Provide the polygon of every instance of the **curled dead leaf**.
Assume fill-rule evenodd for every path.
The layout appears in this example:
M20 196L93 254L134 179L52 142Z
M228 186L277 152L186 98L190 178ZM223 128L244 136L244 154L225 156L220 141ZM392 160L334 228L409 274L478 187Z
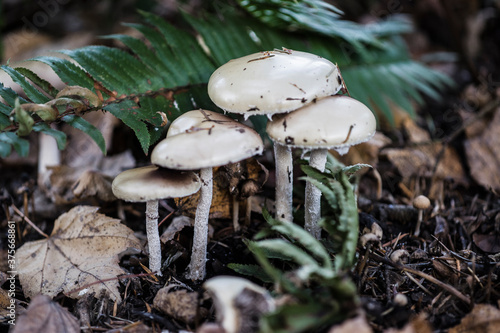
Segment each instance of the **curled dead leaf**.
M500 108L497 108L491 120L483 119L472 123L466 130L467 138L464 143L465 151L470 170L471 176L481 185L488 189L492 189L496 191L500 191L500 175L498 171L500 168L500 161L498 157L500 156L500 137L498 134L500 130ZM474 115L467 114L463 111L462 116L465 121Z
M118 281L116 277L125 273L119 266L119 254L129 248L141 248L139 240L133 235L133 231L117 220L98 213L98 207L84 206L77 206L61 216L55 221L53 230L49 238L26 243L17 250L17 269L22 287L26 297L31 298L38 294L43 294L53 297L62 292L73 298L78 298L88 291L98 294L103 290L107 292L111 299L120 301L121 297L118 288Z
M244 200L258 193L263 185L267 180L269 172L263 165L253 158L249 158L240 162L212 169L214 174L213 195L210 211L210 218L229 219L232 217L232 204L233 200L232 196L234 196L239 200ZM198 192L190 196L174 200L179 209L182 214L194 218L200 193ZM239 202L244 206L246 202Z
M487 333L492 333L500 331L500 310L494 306L487 304L476 304L473 309L472 312L467 315L461 320L460 324L456 326L451 328L449 332L452 333L480 332Z
M160 289L154 299L154 306L164 313L176 319L189 324L194 324L198 316L202 319L208 315L208 310L198 306L198 292L189 292L186 290L182 290L170 291L171 287L165 287Z
M27 309L18 319L12 333L30 333L34 332L45 333L59 332L64 333L80 333L80 326L78 320L66 309L62 307L57 303L52 301L48 296L42 295L38 295L33 298Z
M87 198L94 197L104 201L112 201L117 199L112 192L111 185L113 178L105 175L99 172L91 170L88 170L83 172L79 179L73 184L72 193L78 198Z

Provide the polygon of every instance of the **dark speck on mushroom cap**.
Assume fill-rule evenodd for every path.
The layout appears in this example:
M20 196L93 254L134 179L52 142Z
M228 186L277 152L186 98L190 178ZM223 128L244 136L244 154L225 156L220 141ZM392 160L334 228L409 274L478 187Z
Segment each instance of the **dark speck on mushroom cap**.
M324 98L295 111L285 114L273 115L273 120L268 122L266 132L273 141L286 145L301 148L334 148L338 149L347 147L369 140L376 132L376 121L372 112L360 102L350 97L338 95ZM286 122L286 126L282 125Z

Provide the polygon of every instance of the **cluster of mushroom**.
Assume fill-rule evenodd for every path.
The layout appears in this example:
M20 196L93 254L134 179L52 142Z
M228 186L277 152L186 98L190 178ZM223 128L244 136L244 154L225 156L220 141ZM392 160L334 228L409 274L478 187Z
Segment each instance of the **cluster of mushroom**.
M304 152L310 151L309 164L323 172L325 166L328 149L335 149L341 154L345 154L351 146L368 140L375 134L376 122L374 115L365 105L351 97L336 95L343 87L343 80L336 65L324 58L308 53L285 49L257 53L232 60L217 69L212 75L208 84L208 93L214 103L225 111L242 114L247 118L252 115L267 115L270 120L267 125L267 133L274 143L276 171L276 219L293 222L292 192L293 188L293 167L292 148L302 148ZM320 190L307 182L305 197L305 229L319 239L321 230L317 223L320 217Z
M276 217L284 221L292 222L293 157L291 148L300 148L311 151L309 164L324 171L327 150L333 148L344 154L353 145L368 140L375 132L375 118L369 109L361 103L349 97L336 95L343 88L343 80L336 65L321 57L308 53L285 49L257 53L232 60L217 69L212 75L208 84L208 93L213 102L225 112L243 114L245 119L252 115L268 115L267 133L274 142L276 170ZM240 161L263 152L263 141L253 129L219 113L201 109L186 112L171 123L165 139L156 146L151 155L152 166L125 171L116 177L112 186L114 194L119 198L130 201L147 201L146 221L151 271L161 274L161 249L158 231L158 199L186 196L201 190L195 218L192 256L186 277L200 281L205 275L209 211L212 199L212 168ZM320 233L319 225L321 192L311 184L306 184L306 229L319 239ZM200 170L198 176L191 170Z
M116 177L112 185L113 192L119 198L129 201L147 201L146 221L149 255L149 269L161 276L161 247L158 230L158 200L168 198L188 196L200 190L200 197L197 207L194 225L194 233L191 259L188 269L187 277L196 280L202 280L205 275L209 212L212 200L212 168L236 162L263 153L263 143L261 137L252 129L230 118L215 112L200 109L186 112L171 123L165 139L157 144L151 155L152 166L144 167L125 171ZM199 176L192 171L199 170Z

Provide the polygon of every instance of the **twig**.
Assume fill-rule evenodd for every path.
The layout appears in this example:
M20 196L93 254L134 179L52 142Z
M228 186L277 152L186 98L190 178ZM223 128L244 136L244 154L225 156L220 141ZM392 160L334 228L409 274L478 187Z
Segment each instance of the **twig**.
M429 295L432 296L432 293L426 288L417 280L409 273L407 272L405 272L405 276L406 275L419 287L425 292Z
M15 212L25 220L29 225L35 229L38 233L46 238L48 238L50 237L46 234L33 223L27 216L23 213L13 204L11 206Z
M472 304L472 300L450 285L444 283L440 281L432 276L425 273L409 267L391 261L387 259L377 255L371 252L370 256L375 259L384 263L392 266L395 268L411 274L419 276L438 286L439 287L468 304Z
M78 288L71 290L66 293L66 295L70 295L76 293L77 293L93 285L107 282L115 280L128 279L128 278L141 277L145 277L152 276L155 274L152 272L150 273L131 274L121 275L116 277L105 279L95 281L84 285Z

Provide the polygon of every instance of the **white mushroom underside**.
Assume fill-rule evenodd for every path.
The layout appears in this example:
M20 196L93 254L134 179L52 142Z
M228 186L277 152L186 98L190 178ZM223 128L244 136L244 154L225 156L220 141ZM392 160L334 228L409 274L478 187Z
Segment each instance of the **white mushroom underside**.
M204 110L189 111L174 121L171 125L166 139L160 142L153 151L151 157L152 163L163 167L181 170L188 170L219 166L237 162L262 153L263 145L261 137L252 129L218 113Z

